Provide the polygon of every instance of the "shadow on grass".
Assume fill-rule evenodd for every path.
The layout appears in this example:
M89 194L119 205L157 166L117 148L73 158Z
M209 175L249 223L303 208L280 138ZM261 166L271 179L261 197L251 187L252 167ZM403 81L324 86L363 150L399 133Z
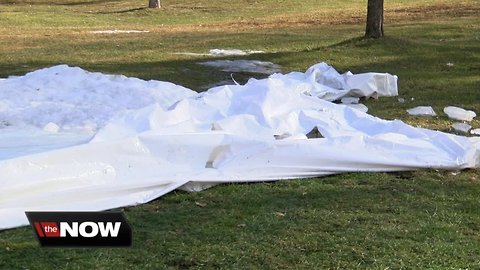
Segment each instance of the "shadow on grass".
M144 10L148 10L150 8L144 7L140 7L142 8L135 8L123 10L115 11L111 11L107 12L105 11L99 12L96 14L119 14L132 12Z
M172 82L200 92L220 82L234 84L230 72L224 72L214 68L197 65L201 61L228 59L240 59L269 61L281 65L283 74L293 70L300 71L318 62L325 61L332 65L340 72L352 71L354 73L373 72L386 72L400 76L399 83L401 95L415 97L416 101L407 105L426 105L421 103L431 102L433 96L440 103L448 102L474 109L479 110L480 93L478 91L478 78L472 75L480 66L474 59L479 48L475 45L466 44L462 49L455 49L455 43L451 44L425 39L421 40L387 36L379 40L373 40L356 37L332 44L296 51L287 51L272 53L255 54L246 56L216 57L187 57L180 59L148 62L144 59L123 62L107 60L100 60L96 62L71 61L64 62L73 66L79 66L87 70L126 75L148 80L152 79ZM0 77L11 75L20 75L36 69L60 64L53 59L52 62L31 61L14 65L0 63ZM233 76L239 83L243 84L251 77L259 79L267 76L244 72L240 73L234 72ZM94 48L109 50L110 46L104 45L105 41L96 41L85 45L79 50L90 50ZM241 34L235 33L245 39L252 38L250 33ZM450 62L462 63L451 67L446 64ZM137 49L130 45L130 49L126 51ZM149 44L146 48L151 49ZM103 54L108 55L108 51ZM197 42L196 38L192 41Z

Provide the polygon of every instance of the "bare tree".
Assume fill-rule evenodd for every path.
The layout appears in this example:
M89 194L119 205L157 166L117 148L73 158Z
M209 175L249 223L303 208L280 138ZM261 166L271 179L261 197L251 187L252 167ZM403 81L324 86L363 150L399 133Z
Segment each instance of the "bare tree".
M368 38L379 38L384 36L383 24L384 20L383 18L384 8L384 0L368 0L367 13L367 19L365 37Z
M160 0L149 0L149 8L159 8L161 7Z

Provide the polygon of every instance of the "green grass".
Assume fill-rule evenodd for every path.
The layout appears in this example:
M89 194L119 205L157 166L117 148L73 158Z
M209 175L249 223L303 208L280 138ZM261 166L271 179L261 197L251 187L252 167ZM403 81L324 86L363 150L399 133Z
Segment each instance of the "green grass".
M480 10L477 0L461 1L386 1L386 38L379 40L362 40L366 1L303 0L279 1L269 0L221 1L163 0L164 10L145 10L146 1L79 1L26 1L0 0L0 77L24 74L31 70L63 63L92 70L174 82L201 91L209 84L230 79L230 74L196 64L211 58L176 54L180 52L202 53L214 48L263 49L266 53L241 58L270 61L282 65L284 72L304 70L315 62L326 61L341 71L364 72L370 71L387 72L398 75L400 95L408 101L400 104L395 97L364 101L372 114L386 119L400 119L411 124L450 132L451 121L442 112L443 106L454 105L480 112ZM46 269L53 268L134 269L277 268L401 269L480 269L480 176L477 170L466 170L457 175L442 171L420 171L407 173L347 174L314 179L251 184L221 185L200 193L174 192L148 204L124 209L134 231L134 246L129 249L40 249L29 227L0 232L0 269ZM404 110L418 105L432 105L440 116L428 119L408 116ZM89 31L107 29L137 29L151 32L138 34L97 35ZM233 74L241 82L257 74ZM478 129L480 121L475 119L471 125ZM198 207L195 202L205 203L206 207Z

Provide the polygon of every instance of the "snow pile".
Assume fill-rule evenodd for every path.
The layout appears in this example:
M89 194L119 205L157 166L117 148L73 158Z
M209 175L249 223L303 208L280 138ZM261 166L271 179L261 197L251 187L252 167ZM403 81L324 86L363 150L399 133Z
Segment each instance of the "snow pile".
M114 116L123 111L139 109L151 104L156 103L164 109L168 108L179 99L196 95L197 93L188 89L168 82L152 81L147 82L136 78L130 78L120 75L105 75L101 73L92 73L79 68L74 68L63 65L35 71L21 77L16 77L0 81L0 121L5 126L32 126L44 129L52 129L64 131L76 131L95 132Z
M180 187L197 190L219 183L304 178L343 172L412 170L422 168L459 169L479 166L478 144L465 137L412 127L400 121L385 121L341 104L335 104L325 100L336 100L349 96L389 96L397 94L396 77L388 74L368 73L355 75L350 73L340 74L324 63L311 67L306 73L275 74L266 79L259 80L251 79L247 84L216 87L199 94L174 84L86 72L78 68L59 66L34 72L21 77L0 81L1 102L5 105L0 117L10 125L0 129L1 152L5 156L0 162L1 179L0 198L0 229L28 224L23 211L48 210L102 210L147 202ZM77 136L86 124L95 126L93 138Z

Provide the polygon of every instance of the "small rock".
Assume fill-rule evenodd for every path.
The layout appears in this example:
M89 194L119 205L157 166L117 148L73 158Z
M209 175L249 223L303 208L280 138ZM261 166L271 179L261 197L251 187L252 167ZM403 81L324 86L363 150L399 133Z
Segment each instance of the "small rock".
M405 103L405 99L403 98L398 98L398 102L401 103Z

